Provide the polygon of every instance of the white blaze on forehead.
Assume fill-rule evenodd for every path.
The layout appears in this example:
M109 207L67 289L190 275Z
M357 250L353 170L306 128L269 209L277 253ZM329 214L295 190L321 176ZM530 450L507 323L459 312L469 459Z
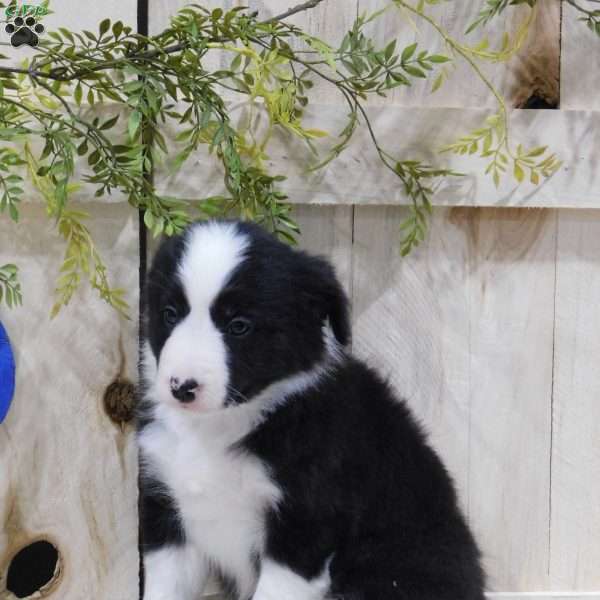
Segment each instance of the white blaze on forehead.
M244 260L244 253L249 244L248 238L239 232L235 224L211 222L203 225L197 226L191 230L186 241L185 249L178 273L191 309L202 306L209 307L227 281L234 270Z

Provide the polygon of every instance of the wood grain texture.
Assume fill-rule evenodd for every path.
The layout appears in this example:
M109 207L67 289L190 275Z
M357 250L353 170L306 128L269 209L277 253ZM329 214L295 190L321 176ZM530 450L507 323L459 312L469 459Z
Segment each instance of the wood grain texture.
M554 391L554 420L552 454L552 481L551 572L552 589L593 591L600 589L600 425L600 371L598 364L600 337L600 320L598 316L598 300L600 296L600 218L597 212L562 211L560 215L558 243Z
M355 207L353 274L354 305L353 310L354 345L356 354L378 368L408 402L431 434L434 445L440 450L457 482L466 509L468 494L469 404L469 355L468 351L469 315L465 294L469 275L467 266L468 248L466 237L457 227L448 222L449 211L445 209L435 210L430 240L405 260L399 257L399 225L404 216L404 210L398 207Z
M117 427L103 411L104 389L120 375L136 382L137 375L137 342L135 313L138 300L138 241L137 216L125 205L112 205L108 211L97 205L85 207L94 217L88 222L99 250L108 266L112 282L128 290L126 298L131 307L133 319L126 322L84 285L54 321L49 318L53 292L64 247L57 235L49 229L47 216L41 206L22 206L22 223L18 228L8 219L0 219L0 264L16 261L21 268L24 306L10 311L1 306L1 318L11 338L15 353L17 380L14 404L0 430L0 599L15 600L5 587L7 567L16 552L37 539L47 539L56 545L60 553L62 574L57 588L49 597L64 600L80 600L87 598L126 600L138 598L137 454L131 425Z
M551 108L558 108L560 101L560 67L561 45L561 0L542 0L538 5L538 9L527 40L520 52L507 63L505 80L502 88L509 106L516 108L524 108L530 100L544 101Z
M332 262L338 277L351 300L353 280L352 272L353 238L353 230L354 208L349 206L308 206L298 205L294 207L293 217L299 224L302 234L299 240L299 246L308 252L326 257Z
M454 217L463 229L470 242L468 298L470 330L466 343L470 357L470 420L471 440L469 462L469 516L475 531L482 540L491 591L536 591L548 588L551 412L556 235L556 213L552 211L476 210L454 209Z
M433 204L443 206L598 207L598 172L596 165L600 157L600 113L587 111L514 110L510 120L514 148L519 142L529 149L544 144L556 151L564 164L554 177L537 186L526 183L518 186L509 173L497 190L490 176L483 174L488 161L474 156L458 156L438 153L441 148L480 126L490 114L490 102L478 92L478 85L472 73L459 70L439 93L431 97L422 84L396 90L382 106L370 106L369 114L381 146L400 158L414 158L465 173L465 177L444 181L433 196ZM278 130L269 151L269 170L288 175L283 187L293 202L326 204L406 204L408 200L396 177L381 164L364 123L349 149L324 169L317 172L307 171L316 162L304 143ZM506 65L488 65L511 106L523 106L533 96L551 104L558 103L558 76L560 0L543 0L539 8L530 36L522 51ZM156 179L158 190L178 189L185 198L223 194L223 175L221 166L203 150L174 176L159 166ZM350 26L358 11L371 12L386 4L378 0L362 0L358 3L329 0L314 9L295 15L292 20L314 34L336 43ZM346 124L346 110L342 100L330 84L319 85L306 112L306 127L325 128L332 136L315 144L324 154L335 142L335 136ZM416 39L416 32L398 10L394 9L374 23L372 32L382 43L397 36L403 45ZM458 36L476 12L470 3L443 3L430 9L449 31ZM490 25L492 39L505 28L513 30L529 10L522 6L512 8ZM163 27L177 6L160 0L152 0L152 30L157 31ZM285 6L278 0L255 0L250 6L266 18L282 11ZM419 38L434 50L440 45L437 37L422 24ZM244 107L238 103L233 111L233 120L244 120ZM555 140L565 140L559 148Z
M528 148L547 144L564 163L555 175L536 186L526 181L519 186L508 173L497 189L490 176L483 174L488 161L472 155L459 156L438 153L442 147L455 141L459 136L480 126L488 112L478 109L386 107L370 107L369 114L375 131L382 146L400 157L421 159L428 163L451 168L466 175L445 180L433 191L432 204L439 206L479 206L571 208L600 208L598 189L600 174L597 165L600 160L600 111L513 110L510 121L511 129ZM281 185L294 203L377 205L407 204L408 200L396 176L383 166L377 155L366 127L357 130L352 146L326 167L316 172L308 171L315 160L303 142L278 133L274 137L267 166L272 173L284 173L288 179ZM156 182L160 189L177 189L183 197L197 197L199 188L207 196L223 193L223 172L214 157L200 151L195 160L191 160L175 175L161 175ZM329 132L339 131L344 123L345 113L336 106L324 104L307 109L307 126L326 126ZM334 140L328 139L315 145L325 152ZM241 113L241 109L234 111L234 118Z
M545 0L539 3L539 9L528 39L518 54L506 63L482 63L483 71L506 98L509 106L518 107L534 94L554 103L558 102L559 59L560 53L560 0ZM496 101L468 63L457 55L450 70L451 76L438 92L431 94L431 81L426 82L414 81L410 87L399 87L389 95L389 101L374 97L373 103L380 104L390 103L403 106L480 108L484 107L495 108ZM368 31L380 45L397 38L399 48L418 41L421 48L452 56L438 33L428 23L406 12L395 9L389 11L381 18L375 21ZM477 45L484 32L480 28L465 37L464 33L477 14L479 6L472 2L448 2L425 9L451 37L471 46ZM500 47L502 34L505 30L513 36L519 25L526 17L529 9L524 7L513 7L491 21L485 29L485 34L489 37L492 49ZM359 0L359 12L373 13L387 3L380 0Z
M561 109L573 109L600 110L600 62L598 58L600 38L588 29L584 23L578 20L583 15L564 1L562 25L561 85ZM584 0L578 0L578 4L589 10L598 10L598 4Z
M482 544L492 590L536 591L547 587L550 468L550 401L551 397L555 235L554 213L466 209L436 210L429 242L404 261L397 254L401 208L356 208L354 253L355 345L358 354L380 367L423 420L456 479L465 509Z
M120 20L135 29L137 14L137 0L106 0L102 2L54 2L51 7L52 13L43 18L42 23L46 29L46 32L56 30L60 27L65 27L72 31L81 31L86 29L97 32L99 23L109 16L113 21ZM0 45L2 54L9 56L12 64L17 65L26 58L30 57L36 52L26 44L15 49L9 42L10 36L4 32L4 23L0 30ZM25 2L22 4L40 4L37 2ZM42 40L45 34L41 35Z

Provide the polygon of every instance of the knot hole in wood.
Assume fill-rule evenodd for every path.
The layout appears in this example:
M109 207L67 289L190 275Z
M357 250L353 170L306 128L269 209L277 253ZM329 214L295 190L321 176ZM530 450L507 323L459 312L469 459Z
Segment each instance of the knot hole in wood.
M38 540L24 547L16 553L9 563L6 578L6 589L12 596L20 599L31 598L46 598L55 591L58 586L62 569L59 551L54 545L45 540Z

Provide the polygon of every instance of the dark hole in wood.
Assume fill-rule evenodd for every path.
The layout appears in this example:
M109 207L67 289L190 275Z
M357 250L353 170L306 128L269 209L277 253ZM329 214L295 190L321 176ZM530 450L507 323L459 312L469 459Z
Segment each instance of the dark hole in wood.
M7 590L11 592L18 598L27 598L51 582L55 574L59 556L58 550L53 545L46 541L38 541L24 548L15 555L9 566L7 577Z
M120 379L111 383L107 388L104 395L104 407L106 412L113 422L119 425L127 423L133 419L135 406L135 400L136 396L135 387L130 381Z
M557 101L549 101L546 99L535 93L527 99L520 108L527 109L558 109L559 105Z

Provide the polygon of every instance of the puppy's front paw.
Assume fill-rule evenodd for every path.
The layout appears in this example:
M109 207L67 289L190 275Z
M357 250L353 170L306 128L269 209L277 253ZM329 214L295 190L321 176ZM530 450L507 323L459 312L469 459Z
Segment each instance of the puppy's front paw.
M194 549L189 546L167 546L144 555L144 570L145 580L143 600L196 600L204 588L207 572L205 565Z

